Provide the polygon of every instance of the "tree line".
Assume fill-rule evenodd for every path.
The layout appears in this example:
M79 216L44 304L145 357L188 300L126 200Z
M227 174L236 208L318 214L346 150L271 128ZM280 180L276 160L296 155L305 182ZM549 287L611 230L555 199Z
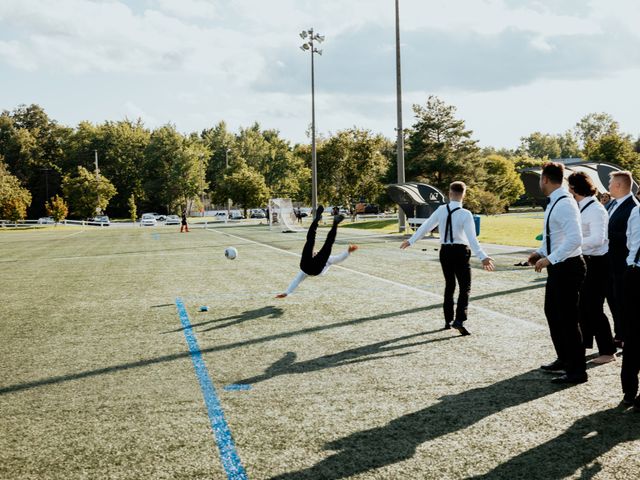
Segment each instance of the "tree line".
M284 197L308 206L311 195L311 147L307 144L293 144L273 129L264 129L257 123L232 133L223 121L201 132L181 133L171 123L151 130L140 120L106 121L100 124L81 122L75 127L64 126L49 117L42 107L33 103L0 113L0 219L34 218L47 214L60 218L67 216L85 218L102 211L119 218L135 218L138 211L177 212L199 210L205 197L222 206L228 198L244 209L263 206L272 197ZM469 187L467 206L476 213L497 213L503 211L525 192L517 170L542 163L545 159L575 157L618 164L640 178L640 140L620 131L619 124L607 113L592 113L580 119L572 129L560 134L535 132L521 139L520 147L513 149L481 148L463 120L457 117L455 107L434 96L429 96L424 105L413 105L415 123L404 132L406 180L423 181L444 190L452 180L464 179ZM384 206L391 205L384 186L396 181L396 147L394 141L366 129L354 127L319 136L317 143L319 198L322 203L348 205L361 199ZM97 156L99 169L94 168Z

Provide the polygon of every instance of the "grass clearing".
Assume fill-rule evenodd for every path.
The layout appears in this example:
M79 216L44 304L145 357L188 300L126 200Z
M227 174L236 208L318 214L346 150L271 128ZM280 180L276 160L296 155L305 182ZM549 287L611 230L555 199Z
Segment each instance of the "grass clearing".
M618 408L620 361L589 370L590 382L571 388L554 387L536 367L552 358L553 353L542 309L544 276L512 265L524 255L519 248L486 247L499 266L494 274L482 271L474 259L469 338L443 330L440 297L442 287L436 240L424 240L408 251L399 251L400 236L340 228L335 253L356 242L362 249L328 275L304 281L295 294L284 300L273 299L295 275L305 233L282 234L262 226L224 226L180 235L174 227L93 229L69 237L66 229L0 234L0 349L0 478L23 479L137 478L226 479L174 301L181 297L249 479L464 479L541 479L578 478L623 479L640 477L640 416ZM236 261L225 260L223 249L234 245L240 253ZM250 384L251 390L227 391L225 385Z

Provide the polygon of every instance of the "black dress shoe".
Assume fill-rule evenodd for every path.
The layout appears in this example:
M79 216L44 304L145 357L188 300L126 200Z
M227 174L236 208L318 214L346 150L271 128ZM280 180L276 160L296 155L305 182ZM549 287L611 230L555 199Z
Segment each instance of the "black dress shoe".
M460 326L455 328L460 332L461 336L467 336L472 334L463 326Z
M588 381L588 377L586 373L582 374L565 374L561 376L552 379L552 383L559 384L579 384L584 383Z
M567 368L566 367L563 362L558 359L548 364L544 365L543 364L540 368L545 371L554 372L563 371Z
M444 330L448 330L451 329L451 326L449 322L445 322L444 329Z
M625 394L621 404L626 407L630 407L630 406L634 405L635 395Z

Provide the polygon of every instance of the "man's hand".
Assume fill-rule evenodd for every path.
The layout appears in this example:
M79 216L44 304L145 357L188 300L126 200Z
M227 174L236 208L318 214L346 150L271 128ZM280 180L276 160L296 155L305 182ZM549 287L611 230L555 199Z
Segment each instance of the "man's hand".
M548 259L548 258L545 257L538 260L535 264L535 271L537 272L541 272L544 268L548 267L551 263Z
M411 246L410 242L408 240L404 240L401 245L400 248L400 249L404 249L403 250Z
M535 265L537 261L541 259L542 258L540 254L536 252L532 252L534 253L531 253L527 260L527 263L530 265Z
M275 299L276 298L284 298L288 296L287 293L283 293L276 295Z
M487 271L493 271L495 270L495 266L494 261L490 256L482 260L483 269Z
M348 251L350 254L356 251L359 247L357 245L351 244L348 247Z

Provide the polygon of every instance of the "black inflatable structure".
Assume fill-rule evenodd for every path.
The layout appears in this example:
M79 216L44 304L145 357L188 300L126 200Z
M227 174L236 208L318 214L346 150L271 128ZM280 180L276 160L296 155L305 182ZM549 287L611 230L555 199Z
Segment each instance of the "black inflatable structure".
M386 187L387 192L392 200L400 206L408 218L427 218L441 205L447 202L443 193L435 187L427 184L410 182L401 184L391 184Z

